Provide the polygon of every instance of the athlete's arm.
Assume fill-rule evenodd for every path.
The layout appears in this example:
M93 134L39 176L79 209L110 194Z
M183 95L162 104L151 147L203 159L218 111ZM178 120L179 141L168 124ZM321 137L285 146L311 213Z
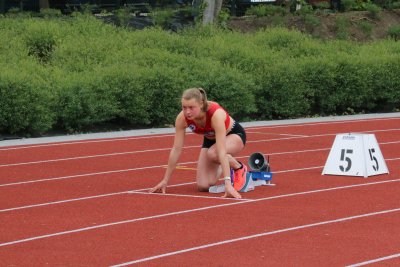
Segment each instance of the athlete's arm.
M225 120L227 115L225 111L221 109L215 111L211 120L211 125L215 131L217 151L220 164L222 169L223 178L230 177L230 166L228 156L226 152L226 135ZM236 191L232 185L230 179L225 179L225 190L226 196L231 196L235 198L241 198L241 195Z
M154 187L155 188L150 189L150 192L160 192L165 193L167 185L177 164L177 162L181 154L182 149L184 142L186 130L187 125L184 117L183 112L180 112L177 117L175 123L175 132L174 143L169 155L168 164L166 171L163 178L161 182Z

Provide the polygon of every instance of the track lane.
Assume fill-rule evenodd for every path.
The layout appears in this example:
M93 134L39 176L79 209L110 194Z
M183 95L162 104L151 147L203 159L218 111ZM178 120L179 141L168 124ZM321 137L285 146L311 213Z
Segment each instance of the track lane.
M378 177L374 177L373 179L382 179L382 176ZM185 189L182 187L178 187L180 188L176 188L179 190ZM376 134L379 135L385 132L381 132ZM399 168L397 164L396 167L397 165L396 169L397 168L396 170L400 169ZM364 180L365 179L359 178L355 178L358 179ZM331 177L329 178L334 178L334 179L338 177ZM377 136L378 137L378 141L380 141L379 137ZM254 191L254 193L258 192L256 191L258 190ZM393 175L392 172L390 176ZM265 138L265 136L261 137L264 138ZM394 154L393 150L389 150L392 151ZM296 182L294 179L293 182ZM312 180L309 181L312 183ZM258 143L258 147L260 146ZM367 179L369 180L372 178ZM337 180L334 181L337 182ZM333 142L333 137L332 140ZM271 141L274 142L276 141ZM350 177L345 177L348 178ZM329 180L332 181L334 180ZM274 148L273 146L272 148ZM297 176L296 178L298 178ZM306 176L305 178L307 178ZM310 178L309 176L308 178ZM86 242L85 240L84 242ZM382 147L381 148L382 150ZM136 185L136 182L135 183Z
M129 152L133 150L141 150L156 149L162 147L169 148L173 142L173 135L168 134L164 135L103 139L47 144L17 147L8 147L0 148L0 165L16 163L56 159L62 157L66 158L102 154ZM300 128L293 125L286 125L262 127L249 127L248 132L266 132L263 134L254 134L255 140L267 137L272 139L282 137L286 135L313 135L320 134L322 129L325 134L333 134L352 131L361 131L382 130L394 128L393 125L397 125L396 121L400 122L400 118L392 118L392 119L356 121L351 122L343 121L333 123L313 124L302 124ZM201 141L201 137L193 134L189 134L186 139L186 146L198 145ZM375 122L372 129L371 122Z
M39 267L46 263L51 265L66 263L73 265L89 265L102 266L156 255L187 248L234 238L303 225L385 210L399 208L400 198L398 193L400 189L400 183L374 185L372 191L370 187L357 187L268 200L236 204L234 205L153 219L128 223L46 238L5 246L0 245L0 258L7 264L13 264L22 265L35 262Z
M400 220L400 212L380 214L363 218L351 219L347 221L319 225L295 229L289 229L282 233L271 233L267 235L211 247L199 249L187 252L178 253L174 255L162 257L142 262L134 265L129 264L125 266L175 266L180 263L198 262L202 258L198 266L245 266L250 264L254 266L344 266L350 263L358 262L370 257L378 257L398 252L400 242L397 237L400 233L400 229L395 222ZM395 261L399 259L380 261L378 266L396 266Z
M139 168L149 166L165 165L169 154L169 150L157 151L142 153L122 155L117 155L108 157L92 158L53 162L46 162L38 164L4 167L0 167L0 185L22 181L29 181L39 177L43 179L62 176L68 176L94 172L110 171L122 169ZM321 148L330 148L333 142L334 136L324 137L308 138L301 140L281 140L268 143L266 151L260 151L267 154L272 154L281 151L311 150ZM197 161L198 147L196 146L185 149L182 154L182 161L189 161L193 162ZM395 133L391 132L385 132L377 136L378 142L385 142L398 141L399 136ZM238 156L248 155L255 151L261 150L260 143L253 143L249 142L245 149ZM155 153L157 157L151 155ZM330 150L323 150L328 152Z
M151 188L160 180L165 170L163 167L105 174L70 177L36 183L24 184L16 185L12 186L0 187L0 209L3 209L27 205L81 197L90 196L97 194L104 194L144 188ZM324 186L346 184L365 180L359 177L335 176L321 176L323 166L328 153L323 151L315 154L311 150L303 153L294 153L274 155L271 159L274 173L274 183L280 183L280 177L286 177L291 180L288 186L299 190L309 190L310 187L301 189L295 188L311 177L315 180L309 186L319 186L322 181ZM194 182L195 171L191 170L176 170L170 184ZM395 160L386 162L391 173L388 175L375 176L368 179L390 179L400 175L400 160ZM307 159L307 165L311 167L315 166L320 167L308 170L302 170L305 159ZM179 188L168 189L173 193L181 193ZM264 194L266 190L256 190L255 194ZM185 165L195 168L197 164L193 163ZM396 151L400 151L400 142L397 147ZM253 192L245 194L252 197ZM192 190L191 194L196 194L196 190ZM395 156L400 156L394 152ZM184 186L181 190L186 190ZM294 172L290 170L299 170Z

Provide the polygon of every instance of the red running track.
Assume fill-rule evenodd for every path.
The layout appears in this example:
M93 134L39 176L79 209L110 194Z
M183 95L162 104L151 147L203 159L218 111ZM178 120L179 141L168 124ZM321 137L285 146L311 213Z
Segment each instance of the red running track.
M193 184L198 150L201 139L195 135L188 135L180 165L187 168L176 170L167 195L147 194L147 189L155 185L161 178L173 139L172 135L162 135L0 148L0 266L100 266L140 264L146 266L233 266L244 265L283 266L342 266L361 263L394 266L400 264L400 135L399 118L365 120L246 128L249 142L246 148L239 156L245 163L250 154L257 151L270 155L276 186L258 188L254 191L243 194L244 200L223 199L218 195L197 192ZM375 134L391 173L367 178L320 175L336 133L363 132Z

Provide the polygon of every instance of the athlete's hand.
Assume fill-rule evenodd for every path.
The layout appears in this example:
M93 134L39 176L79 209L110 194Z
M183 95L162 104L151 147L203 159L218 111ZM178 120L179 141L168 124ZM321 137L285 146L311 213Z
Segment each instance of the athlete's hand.
M231 184L225 184L225 193L223 197L225 198L230 197L232 197L238 199L242 198L240 194L239 195L239 191L238 193Z
M160 192L164 194L166 193L167 182L163 180L161 182L151 189L148 191L151 193L160 193Z

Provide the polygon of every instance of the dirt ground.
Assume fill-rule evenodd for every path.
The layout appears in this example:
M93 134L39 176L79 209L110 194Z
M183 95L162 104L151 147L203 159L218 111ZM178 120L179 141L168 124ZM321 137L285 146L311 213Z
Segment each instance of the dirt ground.
M400 9L395 10L384 10L379 13L378 17L375 17L367 11L356 11L340 13L329 13L317 12L311 15L303 16L290 14L285 16L255 17L236 17L231 19L228 25L229 29L237 30L243 32L253 32L264 28L280 26L292 29L296 29L300 31L322 39L332 39L337 38L365 42L386 38L388 37L388 31L389 27L394 26L400 27Z

